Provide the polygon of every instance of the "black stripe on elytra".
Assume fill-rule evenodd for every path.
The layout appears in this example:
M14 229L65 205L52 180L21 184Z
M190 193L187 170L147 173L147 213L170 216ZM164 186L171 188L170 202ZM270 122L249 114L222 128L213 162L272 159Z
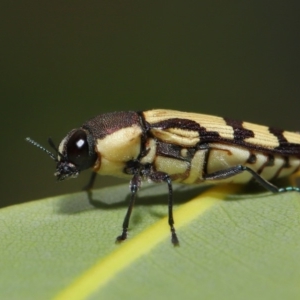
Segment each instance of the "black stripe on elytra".
M279 129L271 127L269 127L269 132L275 136L278 140L279 144L279 146L274 148L274 150L276 150L280 153L288 155L292 155L294 154L298 156L300 155L300 144L290 143L287 140L284 136L284 134L283 136L284 130ZM300 142L300 138L299 136L299 140Z
M158 128L165 129L174 128L178 128L186 130L195 131L199 131L200 129L200 125L196 122L192 120L187 119L175 118L169 118L169 119L150 124L149 127L152 128Z
M284 132L283 130L271 127L269 127L269 132L274 135L277 139L280 145L282 145L288 143L287 139L284 137L283 132Z
M242 142L246 139L248 138L252 138L255 136L254 131L243 128L243 122L241 121L233 120L228 118L224 118L225 121L227 125L232 127L234 132L234 141L238 142Z
M230 139L222 138L217 131L209 131L204 127L200 126L197 122L187 119L175 118L171 118L166 120L150 124L146 120L146 124L147 130L151 130L152 128L167 129L172 128L176 128L193 131L198 131L200 138L200 144L204 143L215 142L221 142L229 144L235 144L249 149L253 149L265 153L278 153L282 155L295 155L300 157L300 143L298 144L286 143L288 142L282 143L279 147L273 148L267 148L262 145L258 145L254 143L250 143L245 141L246 138L255 138L255 133L251 130L246 129L242 127L243 122L239 121L235 121L224 117L227 125L232 127L234 132L234 138Z
M152 125L149 124L149 128L159 128L164 129L177 128L189 131L195 131L199 133L200 139L202 141L219 141L222 139L217 131L209 131L204 127L203 127L196 122L192 120L187 119L175 118L172 118L158 122L150 124Z

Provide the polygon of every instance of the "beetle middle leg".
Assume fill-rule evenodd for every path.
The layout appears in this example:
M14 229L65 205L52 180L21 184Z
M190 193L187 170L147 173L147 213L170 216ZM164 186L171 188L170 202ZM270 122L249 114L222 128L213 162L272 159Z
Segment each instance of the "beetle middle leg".
M93 190L91 189L93 188L96 178L97 174L96 172L92 172L91 176L90 177L89 182L84 186L82 190L87 191Z
M158 183L163 182L167 183L168 187L168 223L170 227L171 233L171 241L174 246L178 246L179 245L179 241L176 232L174 225L173 210L173 194L172 181L170 177L167 173L161 172L153 172L149 174L149 179L150 179L154 182Z
M125 171L126 174L133 174L133 177L130 183L131 194L131 198L126 215L123 222L123 230L121 235L117 237L117 242L124 241L127 237L127 232L129 224L130 217L134 203L136 198L136 194L141 184L141 178L148 178L152 181L156 183L160 183L165 182L168 186L168 223L170 227L171 233L171 241L175 247L180 244L174 227L173 208L173 194L172 181L169 175L163 172L155 171L151 168L151 164L142 165L138 160L128 161Z

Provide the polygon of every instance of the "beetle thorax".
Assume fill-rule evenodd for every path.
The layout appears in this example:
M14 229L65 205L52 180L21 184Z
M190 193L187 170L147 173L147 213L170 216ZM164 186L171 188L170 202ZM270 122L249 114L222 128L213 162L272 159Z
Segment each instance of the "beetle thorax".
M141 147L141 142L142 130L140 126L136 125L132 125L132 126L120 129L108 135L101 139L97 139L96 146L98 152L101 158L99 169L95 170L99 173L109 175L114 175L125 176L123 170L127 162L135 159L139 156Z

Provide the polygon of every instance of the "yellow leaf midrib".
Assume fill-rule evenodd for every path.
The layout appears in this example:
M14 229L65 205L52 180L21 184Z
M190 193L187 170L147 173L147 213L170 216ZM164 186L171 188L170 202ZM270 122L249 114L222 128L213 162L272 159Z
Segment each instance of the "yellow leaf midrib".
M55 296L54 300L61 300L70 299L74 300L85 299L110 281L115 275L123 270L137 259L151 251L157 245L165 239L170 240L170 234L169 230L161 230L167 222L167 216L154 224L135 237L125 242L119 247L106 257L101 259L76 279L68 286ZM215 204L224 199L226 194L234 193L238 188L235 186L222 186L215 187L189 201L177 208L174 214L177 229L181 228L194 220ZM172 246L170 241L170 248Z

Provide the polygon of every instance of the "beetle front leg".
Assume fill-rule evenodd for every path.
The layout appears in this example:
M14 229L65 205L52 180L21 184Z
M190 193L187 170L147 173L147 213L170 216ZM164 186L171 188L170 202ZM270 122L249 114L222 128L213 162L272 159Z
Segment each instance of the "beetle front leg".
M141 184L141 178L139 174L135 174L132 179L130 183L130 186L131 196L129 204L126 215L125 216L122 227L122 234L116 238L116 242L118 243L123 241L127 239L127 232L128 230L131 213L135 202L137 192Z
M179 246L179 242L174 225L173 210L173 196L172 181L169 175L163 172L154 172L149 174L149 179L150 179L154 182L159 183L163 182L167 183L168 187L168 222L170 227L171 233L171 241L174 246Z
M91 176L88 183L83 188L84 191L88 191L92 190L93 187L96 179L97 174L96 172L92 172Z

